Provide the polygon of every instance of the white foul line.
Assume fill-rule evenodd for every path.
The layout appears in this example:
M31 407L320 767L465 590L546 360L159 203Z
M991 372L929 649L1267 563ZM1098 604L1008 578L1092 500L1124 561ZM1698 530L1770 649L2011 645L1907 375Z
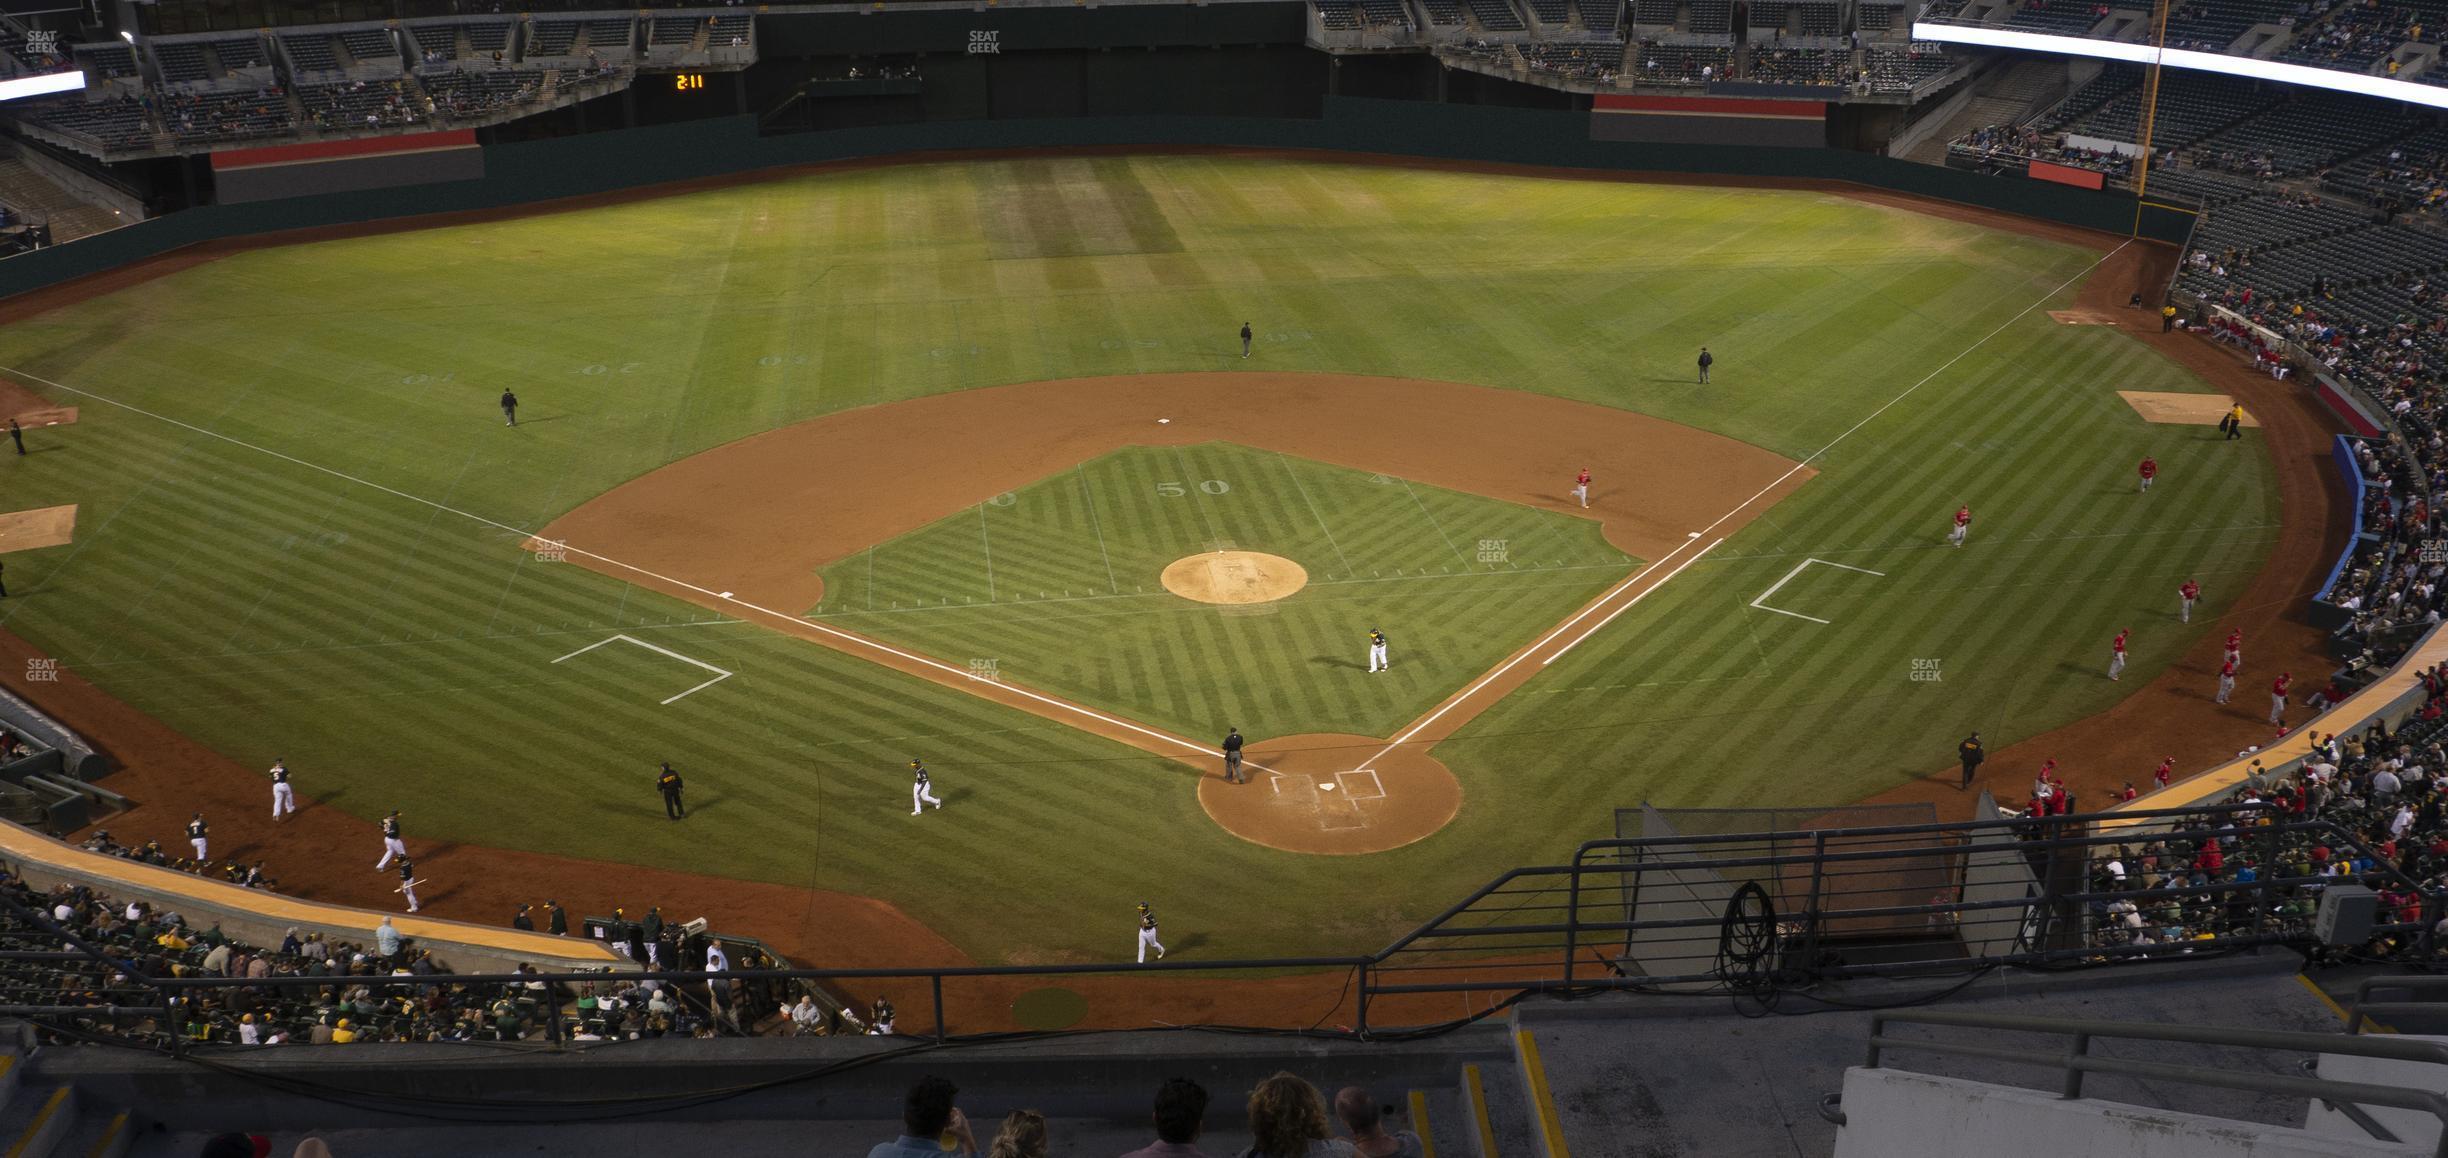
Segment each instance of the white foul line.
M1420 731L1469 698L1489 683L1501 677L1538 650L1605 605L1623 591L1645 579L1659 564L1653 564L1610 589L1575 615L1552 629L1544 636L1499 667L1485 674L1462 692L1449 698L1436 710L1407 728L1384 748L1359 765L1354 771L1367 771L1379 759L1405 744ZM1605 619L1610 620L1669 579L1723 541L1722 537L1673 569ZM1670 559L1697 540L1688 540L1660 560ZM1568 645L1554 654L1559 656L1572 645ZM1587 637L1587 631L1573 643Z
M718 674L712 678L662 701L661 704L666 706L678 700L730 677L736 673L624 634L616 634L611 637L550 661L556 664L614 642L626 642Z
M281 460L323 474L524 537L533 537L532 532L331 468L114 399L10 367L0 366L1 371ZM790 615L597 553L565 544L565 551L684 590L717 599L741 609L829 636L849 644L961 678L965 682L975 682L968 670L796 616ZM1014 685L1000 682L993 685L1014 695L1132 732L1197 754L1221 758L1221 752L1169 734ZM1264 766L1245 760L1245 765L1269 772Z
M1818 564L1883 577L1885 573L1813 557L1805 559L1769 588L1749 603L1752 608L1790 616L1825 625L1830 624L1828 620L1766 605L1765 601L1811 565Z
M2089 274L2132 243L2130 238L2036 300L1952 357L1817 450L1804 458L1710 524L1690 537L1695 540L1713 530L1753 503L1771 492L1875 419L1905 399L1969 354L1984 345L2016 322ZM1587 631L1581 636L1556 653L1558 657L1588 635ZM1675 551L1666 556L1670 559Z
M1726 538L1720 537L1699 552L1688 558L1648 587L1639 592L1580 635L1542 661L1542 667L1551 664L1617 617L1624 613L1724 542Z
M1510 661L1476 681L1465 692L1448 700L1429 716L1411 726L1385 748L1358 767L1364 770L1480 689L1647 575L1649 570L1671 558L1773 490L1976 349L2089 274L2132 243L2127 240L2002 323L1792 467L1735 506L1649 567L1624 581ZM1661 578L1548 657L1541 665L1546 667L1616 617L1725 540L1721 537Z

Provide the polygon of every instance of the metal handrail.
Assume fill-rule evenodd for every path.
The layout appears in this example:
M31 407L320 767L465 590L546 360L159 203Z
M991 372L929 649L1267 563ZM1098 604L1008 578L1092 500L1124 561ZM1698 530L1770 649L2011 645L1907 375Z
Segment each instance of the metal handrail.
M2061 1099L2081 1099L2084 1076L2091 1073L2178 1081L2209 1087L2429 1112L2441 1121L2442 1133L2432 1152L2438 1158L2448 1158L2448 1094L2433 1090L2270 1074L2249 1074L2205 1067L2095 1056L2089 1051L2095 1038L2294 1051L2448 1065L2448 1042L2226 1027L2168 1025L1955 1011L1873 1011L1866 1068L1881 1068L1885 1051L1903 1049L2053 1067L2062 1070ZM2060 1051L1889 1036L1885 1028L1902 1023L2012 1032L2070 1035L2073 1040Z
M2347 1033L2360 1034L2364 1025L2374 1013L2448 1013L2448 1003L2430 1002L2371 1002L2368 995L2377 990L2394 989L2418 995L2423 992L2448 992L2448 977L2426 976L2372 976L2357 980L2348 1008Z

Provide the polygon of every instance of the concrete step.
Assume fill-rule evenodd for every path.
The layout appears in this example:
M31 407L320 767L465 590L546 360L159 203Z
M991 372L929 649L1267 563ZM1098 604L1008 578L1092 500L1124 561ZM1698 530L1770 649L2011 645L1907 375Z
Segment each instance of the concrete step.
M72 1086L43 1083L20 1083L5 1105L0 1107L0 1153L15 1158L56 1158L66 1152L58 1148L74 1127L78 1113L77 1096Z
M1493 1060L1464 1066L1457 1086L1470 1116L1464 1124L1464 1139L1479 1158L1533 1158L1546 1152L1537 1132L1537 1116L1519 1064Z
M125 1158L141 1130L141 1125L129 1111L103 1107L89 1108L78 1114L52 1152L55 1158Z

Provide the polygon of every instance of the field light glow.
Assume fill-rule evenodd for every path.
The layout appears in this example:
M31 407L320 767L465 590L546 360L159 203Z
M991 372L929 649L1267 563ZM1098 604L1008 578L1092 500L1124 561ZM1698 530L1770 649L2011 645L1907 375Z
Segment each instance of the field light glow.
M2166 67L2214 73L2356 94L2436 108L2448 108L2448 89L2382 77L2184 49L2158 49L2148 44L2109 41L1995 28L1916 22L1912 27L1913 40L2087 57L2144 64L2156 61Z
M80 70L0 81L0 102L81 90L86 87L85 74Z

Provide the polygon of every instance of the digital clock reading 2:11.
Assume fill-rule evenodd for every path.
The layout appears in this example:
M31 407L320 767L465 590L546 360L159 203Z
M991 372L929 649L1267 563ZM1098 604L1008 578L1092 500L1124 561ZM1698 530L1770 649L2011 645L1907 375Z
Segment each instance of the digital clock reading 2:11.
M674 76L675 91L685 92L704 89L706 85L706 79L703 74L691 73L685 73Z

